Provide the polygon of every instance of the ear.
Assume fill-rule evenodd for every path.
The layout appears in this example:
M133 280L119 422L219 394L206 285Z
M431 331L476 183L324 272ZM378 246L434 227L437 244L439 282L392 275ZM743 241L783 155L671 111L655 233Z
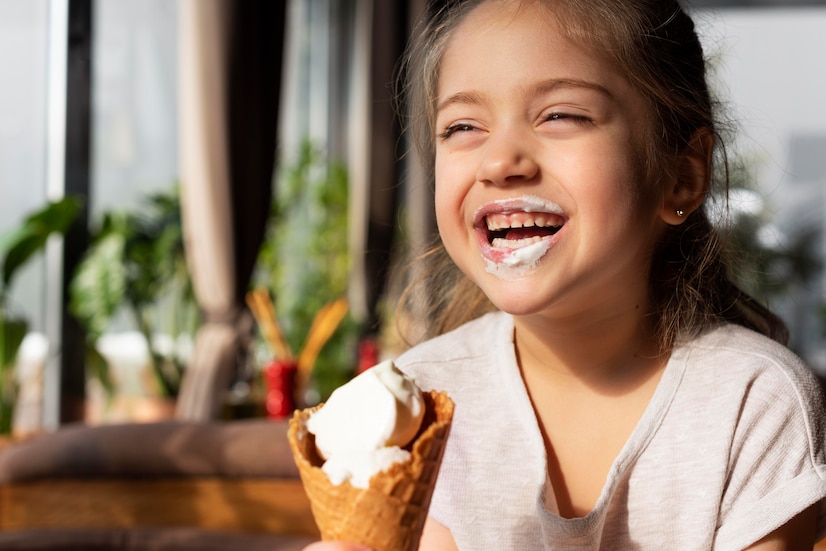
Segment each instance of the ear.
M663 193L663 198L660 213L661 219L669 225L679 225L693 212L701 206L709 190L709 183L711 175L711 163L714 137L708 129L704 128L696 131L682 152L678 155L676 176L667 186Z

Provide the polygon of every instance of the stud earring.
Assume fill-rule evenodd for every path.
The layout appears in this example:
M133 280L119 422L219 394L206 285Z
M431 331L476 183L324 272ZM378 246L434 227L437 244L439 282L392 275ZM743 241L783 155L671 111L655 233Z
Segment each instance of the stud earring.
M684 212L683 210L678 209L677 208L676 213L678 217L683 217L685 213Z

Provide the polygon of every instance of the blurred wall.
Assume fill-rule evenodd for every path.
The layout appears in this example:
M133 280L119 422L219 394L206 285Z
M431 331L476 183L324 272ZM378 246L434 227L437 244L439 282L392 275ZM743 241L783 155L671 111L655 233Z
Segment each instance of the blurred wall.
M714 79L726 113L737 125L738 138L734 150L744 160L753 177L762 204L742 206L761 209L766 221L760 236L766 246L787 251L806 232L812 232L811 254L822 264L826 258L826 125L826 41L826 5L782 7L792 2L773 2L773 7L704 9L697 12L696 19L708 55L712 61ZM792 347L817 371L826 374L826 346L823 309L826 304L826 279L822 266L807 282L798 282L794 271L786 275L790 285L782 297L771 297L770 304L790 327Z

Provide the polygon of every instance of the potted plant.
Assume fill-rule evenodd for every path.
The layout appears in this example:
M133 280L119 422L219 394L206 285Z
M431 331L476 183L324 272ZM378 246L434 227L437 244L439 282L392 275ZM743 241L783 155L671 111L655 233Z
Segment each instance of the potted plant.
M29 321L24 315L13 311L9 301L10 288L19 269L43 249L51 235L56 234L64 235L77 217L81 204L77 198L68 196L60 200L48 202L43 208L29 214L20 225L0 236L0 265L2 265L2 277L0 277L0 434L10 434L13 426L13 414L17 396L17 384L15 374L15 364L18 351L29 328Z
M260 250L252 286L267 289L273 294L275 315L282 326L287 347L296 353L306 348L315 320L327 308L346 296L349 276L348 231L348 177L346 167L329 159L306 139L293 162L287 164L280 175L273 204L267 238ZM302 395L300 400L311 403L324 398L354 374L356 358L357 323L349 316L345 316L313 358L312 375L312 391L318 394L313 399Z
M70 284L70 311L86 330L89 348L93 348L109 326L114 316L122 309L127 310L146 343L157 396L171 401L177 395L186 361L174 352L159 350L155 337L162 331L175 339L182 334L193 334L198 325L198 313L185 258L179 195L177 187L170 191L151 195L134 211L107 211L99 229L94 233L90 247L77 269Z

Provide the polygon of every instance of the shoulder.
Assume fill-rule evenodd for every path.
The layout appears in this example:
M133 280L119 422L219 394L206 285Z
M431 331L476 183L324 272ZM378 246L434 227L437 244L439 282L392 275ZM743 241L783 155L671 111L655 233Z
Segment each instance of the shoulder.
M686 359L684 378L695 406L700 403L713 428L703 434L706 439L712 434L721 435L727 443L726 453L722 454L725 464L725 480L719 512L720 517L716 543L723 548L744 548L826 496L826 460L823 395L819 382L810 368L788 348L760 334L736 325L720 325L674 351ZM826 530L826 509L821 508L818 531L821 536Z
M395 361L397 368L414 377L423 389L432 386L432 379L476 377L488 366L494 370L496 351L512 343L512 318L503 312L493 312L471 321L454 330L417 345L400 355Z
M396 362L399 366L410 366L418 363L429 362L449 362L469 358L477 358L487 353L492 342L503 337L505 332L512 330L512 322L509 316L501 312L493 312L480 317L465 324L456 329L415 346L399 356Z
M711 328L689 341L685 346L695 349L713 351L723 354L731 352L748 356L788 359L796 359L795 355L785 346L761 334L742 326L725 322Z
M729 468L741 470L748 477L750 466L767 460L769 451L778 452L775 458L779 464L786 460L807 462L811 465L826 466L823 392L815 375L797 355L781 344L748 329L733 325L721 325L675 350L673 357L683 360L684 366L676 402L685 423L700 423L728 443ZM696 408L702 403L702 411Z
M822 388L813 372L799 357L786 347L760 334L736 325L722 325L692 341L680 350L686 360L682 386L686 391L682 399L704 404L707 415L713 418L721 434L730 434L732 451L740 451L741 465L766 460L768 449L781 450L776 459L780 462L798 453L801 461L818 465L821 470L826 464L825 433L826 421ZM737 453L729 458L737 459Z
M783 392L790 392L799 399L817 399L821 393L819 382L810 368L789 348L758 333L738 325L724 324L708 331L677 349L685 354L691 370L711 370L720 382L728 381L751 385L759 382Z

